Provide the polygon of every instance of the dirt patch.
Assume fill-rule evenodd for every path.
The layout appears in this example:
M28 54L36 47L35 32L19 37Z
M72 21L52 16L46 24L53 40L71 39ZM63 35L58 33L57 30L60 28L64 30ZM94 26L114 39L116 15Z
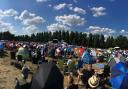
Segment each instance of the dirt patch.
M10 62L9 57L4 57L6 58L0 58L0 89L16 89L14 88L15 86L15 78L19 76L20 75L20 71L18 70L14 67L10 65Z

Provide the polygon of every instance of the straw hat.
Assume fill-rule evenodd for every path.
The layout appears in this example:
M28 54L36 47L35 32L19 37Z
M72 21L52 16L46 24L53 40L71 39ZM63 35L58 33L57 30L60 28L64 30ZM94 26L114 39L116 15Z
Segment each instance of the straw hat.
M89 77L88 84L91 86L89 87L96 88L99 84L99 83L98 79L94 74L90 79Z

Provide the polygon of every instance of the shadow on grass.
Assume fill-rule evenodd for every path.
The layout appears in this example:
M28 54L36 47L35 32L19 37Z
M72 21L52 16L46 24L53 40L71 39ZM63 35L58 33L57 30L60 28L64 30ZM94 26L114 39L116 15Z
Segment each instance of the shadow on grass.
M8 52L4 50L3 50L1 51L0 52L0 58L3 58L8 57Z

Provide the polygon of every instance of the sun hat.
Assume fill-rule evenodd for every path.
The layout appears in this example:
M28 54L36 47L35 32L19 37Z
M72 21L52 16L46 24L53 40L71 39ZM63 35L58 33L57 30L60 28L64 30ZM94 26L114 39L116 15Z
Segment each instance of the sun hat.
M95 88L99 85L99 81L97 77L95 76L97 75L93 75L93 76L89 78L88 83L90 86L90 87Z

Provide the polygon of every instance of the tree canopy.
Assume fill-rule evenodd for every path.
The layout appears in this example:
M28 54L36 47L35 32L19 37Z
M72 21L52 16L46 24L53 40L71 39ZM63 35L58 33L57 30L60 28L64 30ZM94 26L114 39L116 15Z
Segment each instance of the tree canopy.
M76 32L70 31L72 32L66 31L58 31L51 33L53 32L43 32L35 34L31 34L31 36L26 35L22 35L16 36L13 34L12 34L8 31L6 32L0 33L0 40L8 40L12 41L10 40L21 41L27 41L38 42L42 42L44 43L52 40L53 39L58 39L59 41L63 40L68 43L72 45L85 46L85 47L100 48L108 48L118 46L122 48L123 49L124 49L128 48L128 38L124 36L121 35L116 37L110 36L106 38L105 39L104 35L100 34L101 35L97 34L88 34L80 32Z

